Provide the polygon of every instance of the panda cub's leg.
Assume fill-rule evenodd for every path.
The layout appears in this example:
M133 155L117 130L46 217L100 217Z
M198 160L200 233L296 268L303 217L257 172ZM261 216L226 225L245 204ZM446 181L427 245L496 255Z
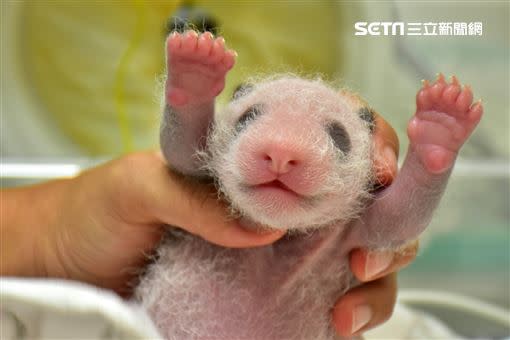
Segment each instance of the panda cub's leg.
M205 137L214 116L214 99L224 88L226 74L234 66L236 53L225 48L224 38L214 38L210 32L206 32L200 35L193 31L188 31L184 33L172 32L166 41L167 57L167 76L165 88L165 106L160 138L162 150L170 166L183 174L201 176L199 158L195 157L197 151L204 148Z

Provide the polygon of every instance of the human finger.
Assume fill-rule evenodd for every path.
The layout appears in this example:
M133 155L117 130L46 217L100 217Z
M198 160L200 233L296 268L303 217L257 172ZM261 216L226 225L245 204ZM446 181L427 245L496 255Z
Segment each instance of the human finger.
M217 191L213 185L199 182L174 173L168 169L164 169L164 176L163 186L158 189L160 198L166 200L157 211L158 218L168 224L182 228L205 239L210 242L223 246L236 248L253 247L270 244L283 236L286 231L278 231L260 228L244 228L240 221L232 216L226 203L219 199Z
M393 250L371 251L367 249L356 249L351 252L350 257L350 266L351 270L357 279L363 282L371 281L389 274L390 273L398 271L410 264L416 257L419 247L419 241L416 240L397 250Z
M380 115L374 112L374 121L375 125L374 136L374 166L378 183L383 186L387 186L391 184L397 173L398 165L397 161L399 153L399 143L397 135L393 127Z
M396 302L397 288L396 272L374 281L363 284L349 291L337 301L332 313L332 319L333 325L339 335L344 337L348 337L358 335L369 329L381 324L386 321L391 317Z

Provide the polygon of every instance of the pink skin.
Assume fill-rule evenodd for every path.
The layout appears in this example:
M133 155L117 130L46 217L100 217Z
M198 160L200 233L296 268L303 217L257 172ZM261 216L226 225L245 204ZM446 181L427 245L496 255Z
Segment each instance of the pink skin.
M483 108L480 101L472 105L473 94L470 87L466 85L462 88L454 75L450 84L446 83L443 75L439 74L437 81L432 86L425 80L423 87L418 93L416 98L417 106L416 114L408 125L408 133L411 144L430 173L439 174L449 169L452 165L459 149L478 123L483 113Z
M306 146L306 141L297 146L292 135L296 133L292 129L292 125L279 121L272 121L270 125L283 127L278 135L266 135L264 139L260 140L260 133L254 133L243 139L240 146L237 163L247 165L240 168L246 185L266 191L276 193L280 192L294 194L298 196L312 196L321 184L321 179L316 172L328 172L330 163L326 161L311 148ZM303 136L302 139L312 139L313 136ZM322 167L318 170L318 163ZM273 114L278 117L283 115ZM307 125L307 121L302 122Z
M244 183L249 189L255 200L262 203L273 200L280 202L281 206L290 211L308 197L312 197L323 182L321 176L317 176L318 171L328 172L327 166L331 163L320 159L312 148L307 148L296 144L284 136L285 132L290 134L294 131L282 130L282 135L274 136L268 136L263 140L258 139L259 134L253 134L249 137L256 137L257 141L252 138L244 138L243 143L238 149L243 151L238 154L238 164L247 164L240 169ZM317 164L321 164L322 169L318 169ZM278 121L272 124L279 126Z

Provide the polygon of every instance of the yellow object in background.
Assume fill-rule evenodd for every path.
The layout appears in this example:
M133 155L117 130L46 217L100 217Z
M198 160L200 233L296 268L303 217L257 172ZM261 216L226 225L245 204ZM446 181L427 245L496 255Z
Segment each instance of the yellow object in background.
M162 73L164 58L165 21L174 11L177 5L175 1L152 3L142 8L143 4L132 2L50 2L27 2L24 7L22 19L23 25L22 32L26 74L44 109L41 113L48 113L48 119L53 119L72 141L80 145L87 155L116 154L125 151L122 135L128 134L138 148L156 145L159 121L159 105L156 93L156 78ZM116 84L119 69L122 73L121 93L124 100L121 104L126 112L124 130L119 127L118 97L120 86ZM143 37L131 52L125 63L121 62L132 41L137 29L142 31ZM143 11L143 26L140 25L140 11Z
M110 155L148 147L157 147L160 110L158 83L164 72L164 51L165 25L182 1L157 2L137 0L124 2L107 1L90 3L65 1L59 2L49 1L27 2L23 5L21 36L24 71L34 93L42 104L40 114L47 114L70 139L88 155ZM254 74L286 70L312 72L332 76L338 64L336 3L319 5L294 2L292 6L282 3L266 3L259 5L239 3L234 6L226 2L197 1L191 4L209 13L219 25L219 33L225 36L230 47L239 52L238 64L228 77L226 89L219 102L225 103L236 86L246 78Z

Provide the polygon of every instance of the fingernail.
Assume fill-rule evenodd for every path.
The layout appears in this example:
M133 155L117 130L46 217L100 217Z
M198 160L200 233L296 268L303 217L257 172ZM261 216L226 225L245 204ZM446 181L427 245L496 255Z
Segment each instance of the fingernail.
M388 164L391 164L396 163L396 157L395 152L393 148L389 146L385 146L383 152L386 162L388 162Z
M380 273L389 267L392 262L394 255L393 251L379 251L377 252L372 252L368 254L367 259L365 266L365 278L368 279L373 277Z
M362 305L355 307L352 317L352 323L351 334L353 334L359 330L367 324L368 324L372 317L372 309L367 305Z
M397 157L393 148L389 146L385 146L387 147L384 147L383 154L386 166L391 170L393 176L394 175L396 174L397 161Z

